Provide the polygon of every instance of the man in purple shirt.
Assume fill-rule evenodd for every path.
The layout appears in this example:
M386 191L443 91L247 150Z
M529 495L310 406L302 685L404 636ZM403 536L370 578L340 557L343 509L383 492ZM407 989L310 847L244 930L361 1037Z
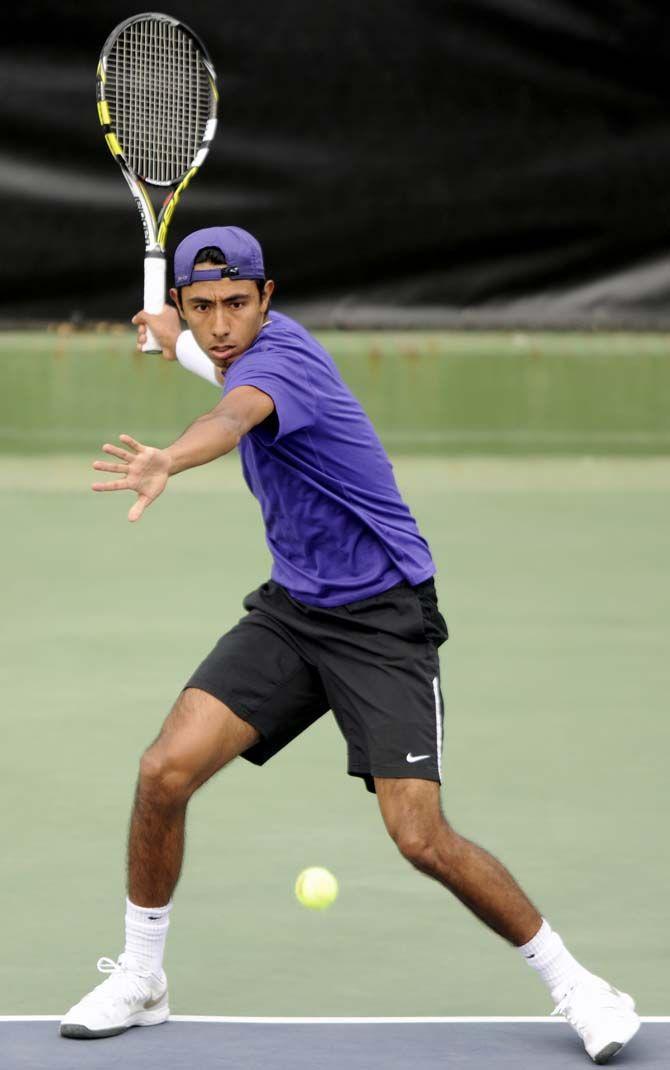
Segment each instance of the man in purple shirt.
M418 870L440 881L488 926L517 948L546 984L556 1005L581 1035L590 1056L600 1064L618 1051L640 1027L632 999L580 966L499 860L455 831L442 814L440 797L443 720L438 648L448 637L434 587L435 568L428 546L398 490L391 465L368 417L343 381L330 355L301 325L269 308L274 283L266 279L261 248L254 237L237 227L212 227L191 234L176 248L174 301L191 332L181 333L176 311L167 309L159 317L137 314L141 345L147 323L164 346L164 355L224 388L221 400L164 450L121 435L123 446L103 445L114 461L96 461L93 467L119 478L92 486L95 491L132 490L138 495L127 516L134 522L164 490L171 476L239 449L245 480L260 504L273 565L271 579L243 599L247 615L222 637L185 685L155 742L142 755L129 836L125 950L118 960L100 959L98 969L112 975L70 1010L60 1024L63 1037L109 1037L135 1025L159 1024L169 1016L167 982L162 963L173 893L181 870L187 803L196 790L238 754L261 766L331 708L348 746L348 770L376 794L386 828L402 853Z

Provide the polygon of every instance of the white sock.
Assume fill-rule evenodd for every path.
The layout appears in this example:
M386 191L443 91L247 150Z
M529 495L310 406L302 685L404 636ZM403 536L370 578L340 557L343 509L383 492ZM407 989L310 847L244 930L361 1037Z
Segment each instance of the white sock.
M125 921L126 941L124 955L124 961L141 972L151 972L159 976L161 973L166 939L169 926L169 914L172 907L172 899L167 905L156 908L136 906L126 897L126 908Z
M555 1003L559 1002L568 991L587 970L567 951L559 934L553 931L547 921L543 919L541 927L533 938L518 949L531 967L537 971L548 988Z

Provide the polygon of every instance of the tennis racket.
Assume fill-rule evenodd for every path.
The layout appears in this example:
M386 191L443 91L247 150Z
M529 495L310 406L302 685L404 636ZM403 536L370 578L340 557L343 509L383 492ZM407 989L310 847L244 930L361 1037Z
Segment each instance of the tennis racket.
M160 314L165 302L166 264L165 249L168 228L180 197L202 165L215 133L218 97L214 68L202 42L184 23L167 15L152 12L133 16L117 26L103 45L97 71L97 110L108 147L121 168L142 218L145 244L144 273L144 310ZM149 195L147 185L169 189L157 216ZM148 329L144 352L159 353L162 349Z

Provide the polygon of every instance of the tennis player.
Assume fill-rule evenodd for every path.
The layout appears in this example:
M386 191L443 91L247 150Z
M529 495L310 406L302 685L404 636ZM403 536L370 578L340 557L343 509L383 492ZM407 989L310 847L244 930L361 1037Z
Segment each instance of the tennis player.
M431 553L397 487L391 465L367 415L342 380L331 357L300 324L269 308L274 283L266 279L261 248L254 236L236 227L211 227L189 235L175 250L173 302L161 315L136 314L140 347L149 324L167 356L224 389L221 400L166 449L145 445L126 435L102 448L113 460L94 462L93 468L116 475L113 481L92 484L95 491L131 490L137 495L128 517L136 522L175 475L239 449L245 480L260 504L273 563L272 576L244 599L245 617L220 639L185 685L157 738L142 755L129 833L125 950L117 960L99 959L98 970L110 975L62 1018L63 1037L106 1038L136 1025L159 1024L169 1017L167 980L162 963L173 897L182 865L186 809L195 791L238 755L262 765L331 709L348 747L348 771L375 793L387 831L414 868L438 880L492 930L510 943L546 984L556 1008L579 1033L592 1060L601 1064L622 1048L640 1028L632 998L583 968L498 859L458 833L443 817L440 800L443 717L438 649L448 636L438 605ZM190 330L180 333L180 315Z

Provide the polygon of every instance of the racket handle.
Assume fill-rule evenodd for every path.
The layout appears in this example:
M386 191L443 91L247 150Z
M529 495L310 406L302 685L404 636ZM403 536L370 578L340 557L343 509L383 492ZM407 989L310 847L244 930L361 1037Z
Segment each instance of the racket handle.
M165 255L159 256L147 256L144 260L144 311L154 314L161 314L165 301L166 262ZM162 353L161 346L147 325L147 338L142 348L142 352L149 353Z

